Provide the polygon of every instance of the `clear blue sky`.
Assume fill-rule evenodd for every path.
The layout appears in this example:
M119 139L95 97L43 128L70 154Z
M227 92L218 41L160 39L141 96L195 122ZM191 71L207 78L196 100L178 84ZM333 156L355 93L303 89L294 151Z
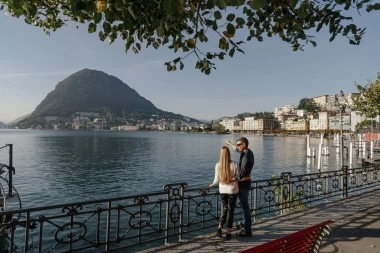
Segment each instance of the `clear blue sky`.
M217 61L217 69L207 76L194 69L195 61L194 56L186 60L184 71L167 72L164 63L180 56L164 48L157 50L152 48L135 55L132 51L125 55L124 42L120 39L110 45L99 40L97 34L87 34L87 25L81 25L78 30L73 23L46 36L41 29L24 23L23 18L17 19L0 12L1 49L0 58L0 121L6 123L33 111L36 107L57 84L71 74L85 68L103 71L120 79L160 109L199 119L211 120L226 116L233 116L243 112L274 111L274 107L290 104L297 106L300 99L328 94L334 94L342 90L346 93L356 92L355 81L365 86L368 79L375 80L380 69L380 16L378 12L367 13L363 11L362 16L355 15L354 22L362 27L367 27L366 34L360 47L349 45L348 40L341 37L330 43L326 31L315 34L318 47L306 46L305 51L293 52L290 46L276 38L264 38L264 42L251 41L242 45L245 55L236 53L233 58L228 57L223 61Z

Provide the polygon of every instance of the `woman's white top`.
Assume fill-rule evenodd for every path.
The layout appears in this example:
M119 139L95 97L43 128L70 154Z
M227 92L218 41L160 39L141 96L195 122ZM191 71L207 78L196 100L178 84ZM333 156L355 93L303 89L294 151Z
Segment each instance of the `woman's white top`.
M239 182L235 181L227 184L225 184L219 183L219 192L222 194L235 194L239 192L238 183ZM235 162L231 162L230 165L230 169L232 173L233 176L237 174L238 174L239 170L238 164ZM219 182L219 177L218 166L218 162L215 166L215 175L213 183L214 185Z

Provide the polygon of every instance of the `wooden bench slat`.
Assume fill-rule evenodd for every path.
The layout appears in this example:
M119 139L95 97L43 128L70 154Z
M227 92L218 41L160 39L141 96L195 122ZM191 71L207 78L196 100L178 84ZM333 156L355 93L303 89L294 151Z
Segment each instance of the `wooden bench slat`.
M319 249L319 244L321 243L324 236L329 233L329 229L326 229L326 225L327 226L333 222L329 220L313 226L299 231L265 243L246 250L241 251L240 253L274 253L278 252L285 253L308 253L314 248Z

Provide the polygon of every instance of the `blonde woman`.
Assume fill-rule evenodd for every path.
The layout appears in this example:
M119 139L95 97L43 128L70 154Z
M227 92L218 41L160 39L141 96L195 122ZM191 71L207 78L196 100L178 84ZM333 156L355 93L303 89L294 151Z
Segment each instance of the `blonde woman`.
M220 152L220 158L219 162L215 165L215 177L213 183L209 186L214 187L219 181L219 190L223 206L223 210L220 218L219 223L218 229L216 234L218 237L222 237L222 233L223 225L227 222L226 240L231 239L231 232L233 221L234 211L239 190L238 184L236 180L231 181L239 172L239 168L237 163L231 161L231 157L230 152L227 146L223 146Z

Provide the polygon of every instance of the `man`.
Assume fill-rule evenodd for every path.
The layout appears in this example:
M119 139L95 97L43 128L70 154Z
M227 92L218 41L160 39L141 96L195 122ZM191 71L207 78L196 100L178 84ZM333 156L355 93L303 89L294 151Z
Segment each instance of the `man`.
M250 176L254 163L254 155L252 151L248 147L249 141L244 137L242 137L237 140L236 146L232 144L232 142L226 139L226 144L231 145L233 149L240 153L240 157L239 164L240 169L239 174L234 177L231 181L235 180L238 181L239 190L238 197L243 211L244 217L242 224L244 227L241 232L236 235L246 237L252 237L252 228L251 213L250 208L248 202L248 196L251 189L251 180Z

